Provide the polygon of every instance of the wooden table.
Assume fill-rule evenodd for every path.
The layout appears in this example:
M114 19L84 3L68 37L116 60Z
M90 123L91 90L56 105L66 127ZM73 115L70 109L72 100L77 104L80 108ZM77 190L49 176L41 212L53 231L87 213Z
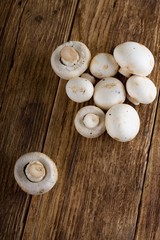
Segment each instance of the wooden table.
M160 70L160 0L154 0L91 0L0 0L0 56L1 84L0 88L1 130L0 150L1 156L0 181L1 185L0 202L0 239L11 240L23 239L28 240L131 240L160 240L160 115L159 96L151 105L141 105L136 107L141 119L141 129L136 139L128 143L122 143L112 140L106 133L96 139L85 139L76 132L74 126L74 118L77 112L83 105L92 104L93 100L84 104L77 104L68 99L65 93L65 87L66 81L59 79L54 73L50 65L50 57L53 50L62 43L68 40L78 40L83 42L90 48L93 57L97 52L112 52L113 48L120 43L129 40L137 41L149 47L154 54L156 63L154 70L150 77L159 88ZM59 179L54 189L48 193L42 196L31 197L20 190L15 181L13 175L14 165L19 156L30 151L42 151L51 157L57 165L59 173Z

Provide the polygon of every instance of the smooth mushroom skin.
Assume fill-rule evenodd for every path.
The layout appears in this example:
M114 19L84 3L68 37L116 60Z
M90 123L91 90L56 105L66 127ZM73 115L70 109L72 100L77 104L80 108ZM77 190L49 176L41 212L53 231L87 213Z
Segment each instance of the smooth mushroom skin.
M123 103L124 102L126 98L126 94L125 89L121 81L117 79L112 77L108 77L101 80L96 84L94 92L94 101L97 106L104 110L107 110L114 105L119 103Z
M141 76L148 76L151 72L153 70L154 64L154 59L153 55L149 49L143 45L139 43L135 42L126 42L117 46L114 50L113 54L116 61L120 66L119 72L123 75L127 77L130 77L131 74L133 74Z
M110 108L106 114L105 123L106 129L108 134L114 139L121 142L126 142L130 141L135 138L139 131L140 127L140 119L138 114L136 110L131 106L127 104L117 104Z
M69 98L73 101L79 103L81 103L89 100L93 96L94 90L93 84L88 80L80 77L76 77L69 80L66 85L66 93Z
M126 83L126 87L128 95L128 99L134 104L137 103L136 105L140 103L144 104L148 104L152 103L155 99L157 94L157 90L155 85L154 84L149 78L145 77L144 77L133 75L128 79Z
M51 65L54 71L59 77L63 79L68 80L72 78L80 76L81 74L85 72L89 65L91 57L91 55L90 51L84 43L76 41L71 41L63 44L56 48L51 57Z
M90 72L96 77L100 79L107 77L110 77L115 75L118 71L119 66L112 55L108 53L99 53L91 60L90 67Z
M103 134L105 131L105 115L103 111L97 107L90 105L92 106L88 106L81 108L77 113L74 122L76 130L80 133L79 134L87 138L96 138ZM87 116L87 120L86 118Z
M17 183L22 190L27 193L33 195L38 195L43 194L51 190L56 183L58 178L58 173L57 168L54 162L46 155L42 153L38 152L31 152L25 154L18 159L15 164L14 171L14 176ZM45 169L45 176L37 182L36 181L32 182L32 181L28 179L28 173L26 176L26 169L29 163L36 163L41 163ZM35 179L36 174L33 174Z
M132 103L135 105L139 105L141 103L137 102L137 100L132 97L128 94L127 95L127 99Z
M91 75L88 73L83 73L81 76L81 77L86 79L90 81L93 85L96 83L95 77Z

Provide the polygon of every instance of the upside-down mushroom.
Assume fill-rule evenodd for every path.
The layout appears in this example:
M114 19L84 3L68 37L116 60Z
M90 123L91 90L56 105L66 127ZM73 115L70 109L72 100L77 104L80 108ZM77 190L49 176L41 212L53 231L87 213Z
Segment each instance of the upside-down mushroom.
M51 65L54 71L59 77L63 79L68 80L72 78L80 76L81 74L85 72L89 65L90 59L91 59L91 55L90 51L84 43L76 41L71 41L63 44L56 48L51 57Z
M87 138L94 138L98 137L105 132L105 115L103 111L97 107L93 106L86 106L82 108L77 112L74 122L76 130L83 136Z
M56 182L57 182L58 176L58 172L55 163L46 155L42 153L38 152L31 152L25 154L18 159L15 164L14 171L14 175L15 179L22 190L27 193L33 195L39 195L47 192L52 189Z

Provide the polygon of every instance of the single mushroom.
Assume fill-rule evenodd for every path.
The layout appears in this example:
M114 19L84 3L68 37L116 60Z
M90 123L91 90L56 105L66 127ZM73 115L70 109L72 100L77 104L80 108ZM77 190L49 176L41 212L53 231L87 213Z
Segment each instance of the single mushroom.
M96 81L94 76L93 76L88 73L84 73L80 76L83 78L87 79L88 80L94 85Z
M133 74L141 76L148 76L151 72L154 66L154 59L153 55L149 49L143 45L136 42L126 42L119 45L114 49L114 53L113 54L115 59L120 66L119 72L123 75L127 77L130 77L131 74Z
M140 119L138 114L136 110L131 106L127 104L118 104L110 108L106 114L105 123L106 129L109 135L114 139L121 142L126 142L130 141L135 138L139 131L140 127Z
M63 44L56 48L51 57L51 64L54 71L60 78L67 80L71 79L71 78L80 76L83 72L85 72L89 65L90 60L91 58L91 54L89 50L85 44L81 42L75 41L71 41Z
M117 79L112 77L108 77L101 80L96 84L94 92L94 101L97 106L104 110L107 110L114 105L119 103L123 103L125 101L126 95L125 89L124 86L121 81Z
M39 195L47 192L53 188L53 187L57 181L58 177L58 172L55 163L46 155L42 153L38 152L31 152L26 154L25 154L19 158L15 164L14 171L14 176L16 181L22 190L27 193L33 195Z
M94 138L98 137L104 133L105 131L105 115L103 111L97 107L93 106L86 106L82 108L77 112L74 123L75 125L76 130L83 136L87 138Z
M93 96L94 90L93 84L88 80L84 78L78 77L76 77L69 80L66 85L66 91L67 95L72 101L80 103L87 101Z
M90 72L96 77L100 79L107 77L114 76L117 72L119 67L117 63L112 55L108 53L99 53L91 60L90 67Z
M144 104L149 104L153 102L155 100L157 92L156 86L154 84L149 78L140 76L132 75L127 81L126 85L127 93L128 93L127 97L133 104L137 105L141 103Z

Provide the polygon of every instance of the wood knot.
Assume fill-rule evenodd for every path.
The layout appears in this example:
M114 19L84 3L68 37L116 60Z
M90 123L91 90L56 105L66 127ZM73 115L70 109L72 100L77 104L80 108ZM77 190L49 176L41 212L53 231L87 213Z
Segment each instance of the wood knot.
M41 23L43 19L44 18L40 15L39 15L35 17L35 20L39 23Z

